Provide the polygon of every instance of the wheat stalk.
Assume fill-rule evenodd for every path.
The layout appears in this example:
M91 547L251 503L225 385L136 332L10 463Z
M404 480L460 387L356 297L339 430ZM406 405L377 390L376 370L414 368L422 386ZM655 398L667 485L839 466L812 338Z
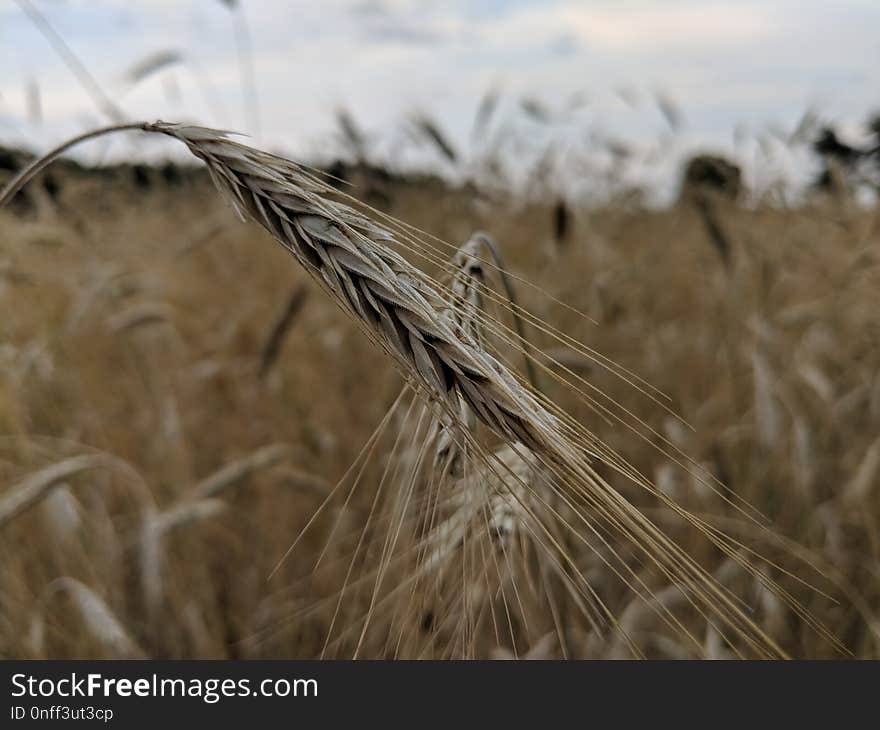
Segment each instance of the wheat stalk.
M570 528L584 532L579 538L592 548L607 544L607 536L613 533L637 550L686 593L692 605L715 616L760 655L783 655L782 651L748 616L723 588L633 505L595 472L594 440L554 403L532 391L515 373L444 316L453 295L391 248L407 243L356 210L333 199L334 190L296 163L231 140L225 132L198 127L157 122L121 125L85 134L59 147L18 175L0 196L0 207L36 172L74 143L112 131L131 129L163 134L178 140L207 165L217 187L229 197L238 211L264 227L379 347L389 354L409 383L439 417L447 417L461 443L471 443L485 461L488 456L478 446L459 413L461 403L514 450L525 448L542 465L558 499L577 516ZM729 554L734 551L729 541L667 499L664 503ZM643 590L637 574L626 566L610 566L635 592ZM562 556L577 571L567 554Z
M45 499L42 505L43 517L54 543L63 547L68 546L81 527L82 523L82 507L67 484L63 483L56 486Z
M194 500L202 500L216 497L222 492L239 484L256 472L270 468L279 463L290 454L290 448L283 444L270 444L259 449L248 455L226 465L194 486L189 492L189 499Z
M240 485L256 472L273 467L289 455L289 448L282 444L270 444L224 466L186 490L182 499L165 510L149 509L143 517L138 539L141 587L148 609L154 612L163 595L163 570L164 544L167 536L181 528L209 520L223 513L227 508L227 503L220 499L219 495Z
M453 545L457 545L477 509L485 508L488 513L486 523L489 534L502 543L507 543L520 522L527 518L523 508L529 493L536 485L534 456L522 444L504 445L491 454L494 459L464 480L467 452L461 449L455 433L456 424L447 417L438 424L435 463L441 466L442 472L465 482L465 511L472 513L463 519L461 513L455 513L436 529L442 534L454 534ZM450 290L453 297L452 308L446 314L456 332L485 347L486 325L482 313L485 303L486 272L481 255L487 248L498 265L510 304L516 306L516 298L502 259L493 240L485 233L477 232L457 250L451 261L454 270ZM461 400L460 407L461 422L474 432L476 420L467 403ZM530 383L534 386L536 379L531 359L525 358ZM525 341L522 321L513 310L519 339ZM429 558L429 563L437 563L436 551ZM444 552L449 553L449 540L444 540ZM494 460L503 464L503 470L499 469ZM457 485L450 485L454 493Z
M0 527L11 521L50 494L52 490L63 485L65 480L82 471L110 465L110 461L105 457L98 455L82 455L69 458L39 470L8 489L0 498Z
M132 659L145 657L145 653L104 600L88 586L73 577L65 576L56 579L47 586L40 598L39 607L32 619L29 634L29 642L34 653L40 654L44 653L45 621L44 617L51 598L57 593L64 592L69 596L87 633L92 638L116 658Z

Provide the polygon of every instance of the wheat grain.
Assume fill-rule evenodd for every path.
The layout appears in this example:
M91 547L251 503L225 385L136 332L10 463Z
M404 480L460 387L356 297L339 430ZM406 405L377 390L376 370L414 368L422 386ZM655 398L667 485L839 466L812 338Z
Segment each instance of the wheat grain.
M33 473L17 484L9 488L0 499L0 528L46 497L52 490L64 484L65 480L85 470L108 466L108 458L91 454L69 458Z
M145 657L145 653L131 636L106 602L88 586L74 578L66 576L57 579L48 585L40 601L41 609L32 621L31 635L37 647L42 647L44 632L42 628L44 614L51 598L57 593L62 592L68 595L76 609L83 626L92 638L115 658L135 659Z
M880 470L880 438L877 438L867 450L849 482L844 486L842 497L847 504L855 506L864 506L870 498L873 491L877 490L878 486Z
M82 507L67 484L61 483L51 490L41 505L44 520L52 536L53 543L66 547L78 533L82 525Z
M140 83L144 79L161 70L173 65L183 62L183 56L179 51L170 49L160 51L151 53L131 66L124 74L125 79L128 84L133 85Z
M148 301L135 304L109 316L106 323L107 329L114 334L120 334L138 329L144 326L155 324L164 323L171 321L171 309L165 303Z
M191 502L186 502L159 513L154 519L152 527L158 535L162 536L186 526L216 517L224 512L227 507L227 503L217 498L207 498Z
M290 449L284 444L274 444L261 448L249 455L227 465L197 484L189 490L189 499L194 500L203 500L214 497L227 490L240 484L255 472L267 469L279 463L290 454Z

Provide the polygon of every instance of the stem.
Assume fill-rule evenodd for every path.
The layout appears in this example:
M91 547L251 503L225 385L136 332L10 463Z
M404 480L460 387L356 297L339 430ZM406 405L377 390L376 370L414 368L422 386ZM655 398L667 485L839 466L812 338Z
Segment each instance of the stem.
M6 205L12 198L23 187L37 174L68 149L82 142L102 135L119 131L137 130L147 132L156 131L150 122L135 122L104 127L75 137L63 143L43 156L36 159L23 169L5 186L0 194L0 208Z
M68 140L44 155L34 160L11 180L0 193L0 208L4 207L31 179L67 150L80 143L103 135L120 131L130 131L159 132L154 123L141 121L108 126L88 132ZM505 262L496 244L488 234L478 233L479 239L490 253L499 272L506 296L510 303L517 337L522 344L527 378L531 386L539 392L537 375L533 360L535 356L530 342L526 339L524 324L518 312L521 308L518 304L513 284L508 274Z
M249 28L242 5L236 5L237 12L235 19L235 30L236 44L238 52L244 103L245 118L252 134L259 142L262 133L253 54Z
M112 120L122 123L127 117L107 94L70 47L51 25L45 17L29 0L16 0L17 3L53 47L101 111Z
M523 347L527 378L530 384L536 391L540 392L537 376L533 361L534 357L532 344L526 339L524 324L518 312L520 308L516 296L514 286L508 274L505 262L495 242L487 233L476 234L490 253L498 270L506 296L511 305L511 311L517 336Z

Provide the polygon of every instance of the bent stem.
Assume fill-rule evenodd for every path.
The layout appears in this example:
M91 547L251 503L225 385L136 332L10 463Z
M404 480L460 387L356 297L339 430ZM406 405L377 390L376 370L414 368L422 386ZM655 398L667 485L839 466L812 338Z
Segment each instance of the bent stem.
M100 128L73 138L63 143L43 156L36 159L23 169L5 186L0 194L0 208L6 205L30 180L67 150L82 142L107 134L120 131L131 131L158 132L153 123L145 122L137 122L113 125Z
M507 298L511 306L510 310L513 318L517 337L522 345L525 357L525 365L527 373L527 380L535 391L541 392L538 386L538 379L534 364L534 348L525 335L525 329L523 320L519 312L523 311L518 302L512 280L508 273L506 264L495 241L486 233L479 232L474 235L489 252L494 261L495 266L498 271Z

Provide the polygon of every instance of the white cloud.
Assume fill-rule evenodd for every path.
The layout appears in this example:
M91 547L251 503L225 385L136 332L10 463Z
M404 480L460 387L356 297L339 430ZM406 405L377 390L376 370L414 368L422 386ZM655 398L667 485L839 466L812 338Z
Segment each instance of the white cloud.
M692 139L727 140L736 123L745 119L755 129L770 122L793 123L809 101L826 101L822 110L845 119L861 116L872 103L871 91L880 87L875 35L880 9L876 0L776 0L516 0L323 0L244 0L241 7L250 25L266 143L300 153L326 148L336 106L346 105L362 125L388 144L399 132L402 117L417 107L429 111L460 144L465 144L475 108L485 89L499 81L513 110L517 95L536 94L554 108L575 91L589 89L593 104L583 112L584 124L613 129L616 135L649 141L664 124L650 100L657 89L665 89L682 105ZM151 52L168 48L182 49L191 65L169 70L182 86L183 102L178 106L164 94L162 73L123 97L122 102L131 116L197 119L221 126L245 129L234 29L235 16L217 0L72 0L38 4L109 91L116 93L121 71ZM0 110L7 125L0 124L0 142L9 138L9 124L43 146L74 130L95 108L65 67L12 3L0 4ZM23 89L31 77L40 82L46 122L38 131L27 127ZM639 89L642 103L634 109L621 104L616 89L624 84Z
M483 37L488 41L499 44L529 44L538 39L552 39L563 33L580 38L589 48L620 53L641 53L668 49L676 52L722 46L730 47L765 36L772 30L772 17L761 5L729 3L725 4L675 5L668 3L629 2L588 4L581 2L560 2L519 9L501 20L483 28Z

